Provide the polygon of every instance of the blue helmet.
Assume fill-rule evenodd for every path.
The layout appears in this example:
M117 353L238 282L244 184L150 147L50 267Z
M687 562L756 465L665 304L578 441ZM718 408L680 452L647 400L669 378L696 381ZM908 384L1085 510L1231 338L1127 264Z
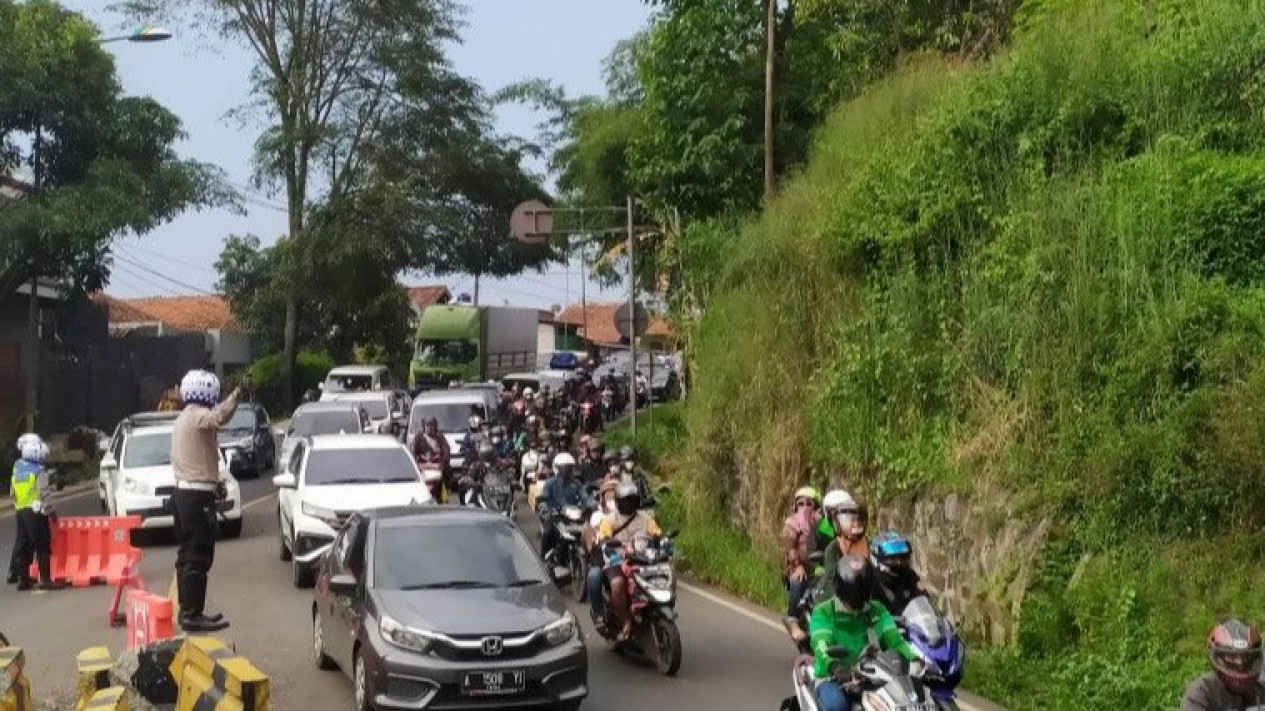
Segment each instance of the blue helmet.
M912 557L912 544L904 535L895 530L888 530L880 533L872 539L870 546L870 553L876 567L885 572L889 571L887 563L890 559L900 557L907 558Z

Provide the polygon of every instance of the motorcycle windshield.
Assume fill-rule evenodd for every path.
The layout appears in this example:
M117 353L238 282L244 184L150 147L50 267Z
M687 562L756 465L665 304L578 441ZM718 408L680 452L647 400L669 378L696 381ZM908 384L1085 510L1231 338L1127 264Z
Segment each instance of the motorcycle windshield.
M902 617L906 627L917 632L931 647L939 646L944 640L944 636L940 618L927 596L919 596L910 602L904 610Z

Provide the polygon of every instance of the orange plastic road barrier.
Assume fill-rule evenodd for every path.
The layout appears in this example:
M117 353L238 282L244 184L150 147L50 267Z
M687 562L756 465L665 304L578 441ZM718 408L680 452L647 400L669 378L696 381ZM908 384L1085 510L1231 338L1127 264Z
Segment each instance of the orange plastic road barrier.
M78 588L96 584L118 585L128 579L128 568L136 570L143 552L130 544L130 532L141 525L142 519L138 516L124 517L62 517L54 519L52 545L52 576L55 581L65 582ZM38 577L37 566L31 565L31 577Z
M124 594L130 590L137 590L146 591L147 587L143 579L138 574L139 565L130 565L124 569L123 579L116 586L107 614L110 627L116 627L124 625L126 621L126 611L120 609Z
M159 641L173 638L173 602L168 598L144 591L132 589L127 592L127 629L128 649L134 649Z

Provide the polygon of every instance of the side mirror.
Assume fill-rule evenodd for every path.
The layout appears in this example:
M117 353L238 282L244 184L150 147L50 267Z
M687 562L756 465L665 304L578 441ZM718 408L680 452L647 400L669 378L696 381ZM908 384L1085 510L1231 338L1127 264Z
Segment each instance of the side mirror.
M113 469L117 468L117 462L113 453L107 451L103 456L100 463L100 469Z
M343 573L332 576L329 580L329 586L330 590L334 595L341 596L351 596L355 594L358 588L358 581L350 574Z
M321 382L317 384L317 389L321 391L325 390L325 382Z
M107 452L110 447L111 439L107 437L103 437L98 440L97 445L97 451L101 453Z
M572 583L573 579L570 569L566 567L554 567L551 571L551 576L554 583L560 587L564 587Z
M274 476L272 480L273 483L276 487L284 489L297 489L297 481L295 475L291 473L282 473Z

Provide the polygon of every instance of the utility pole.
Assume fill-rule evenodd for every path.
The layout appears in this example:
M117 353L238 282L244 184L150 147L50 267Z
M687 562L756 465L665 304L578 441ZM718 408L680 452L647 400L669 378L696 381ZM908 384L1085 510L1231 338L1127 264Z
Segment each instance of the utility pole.
M634 199L630 194L626 200L626 212L629 266L628 271L629 286L628 303L630 321L635 321L636 312L635 308L636 304L634 219L633 211L634 207ZM631 409L630 429L632 440L636 442L637 404L637 351L636 346L637 336L630 322L629 333L631 364L629 385Z
M479 305L480 291L480 276L477 272L474 276L473 295L473 305L477 307Z
M26 432L35 432L35 423L39 397L39 368L40 352L39 335L38 274L35 270L35 260L32 260L32 272L28 302L28 330L25 369ZM42 129L37 124L34 134L32 148L33 185L29 198L37 197L42 187Z
M774 83L776 44L776 0L764 0L767 9L766 20L765 102L764 107L764 200L767 205L773 196L775 188L774 164Z

